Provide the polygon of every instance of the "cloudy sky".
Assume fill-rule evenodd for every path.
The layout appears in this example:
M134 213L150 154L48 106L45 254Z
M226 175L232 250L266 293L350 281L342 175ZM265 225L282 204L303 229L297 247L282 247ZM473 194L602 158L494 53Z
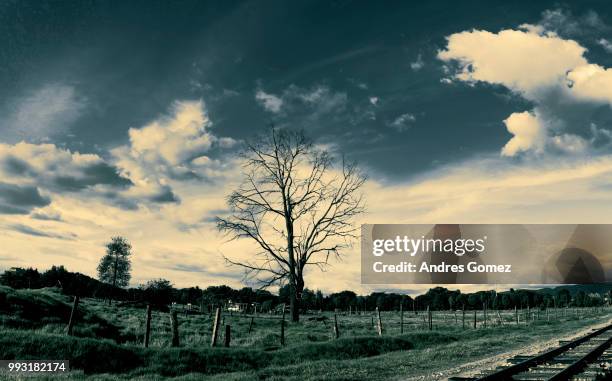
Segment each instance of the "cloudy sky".
M0 267L33 266L44 269L58 263L93 276L110 236L124 235L133 243L133 285L162 276L178 286L241 285L241 270L224 265L222 254L248 257L253 248L249 242L228 242L214 229L213 218L227 211L224 198L240 178L240 163L235 154L243 141L273 125L302 128L316 141L357 161L370 177L364 190L368 211L357 223L610 223L612 214L612 10L604 1L558 2L513 2L469 1L456 6L451 2L359 2L343 1L195 2L87 2L3 1L0 10ZM346 289L368 292L373 287L360 285L358 246L322 275L317 269L307 273L307 287L330 291Z

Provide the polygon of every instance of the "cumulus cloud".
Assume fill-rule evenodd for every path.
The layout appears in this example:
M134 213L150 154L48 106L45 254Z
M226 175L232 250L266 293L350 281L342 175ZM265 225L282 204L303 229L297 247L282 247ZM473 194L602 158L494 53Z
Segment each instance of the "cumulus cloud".
M543 147L545 134L544 128L534 113L526 112L520 113L512 113L504 122L508 131L514 135L502 149L502 155L507 156L514 156L519 152L531 150L541 151Z
M42 207L50 204L55 195L74 193L84 193L84 197L115 198L132 187L133 183L130 179L120 174L120 169L105 159L95 154L83 154L60 148L52 144L36 144L21 142L13 145L0 143L0 176L9 179L12 184L4 184L0 197L1 203L0 213L26 214L36 207ZM20 194L22 198L17 198L16 194Z
M129 141L130 155L141 160L155 164L161 164L175 166L203 155L211 148L214 138L207 130L211 123L203 108L203 104L200 100L196 102L177 102L173 107L172 115L153 122L141 128L129 128Z
M596 14L588 14L576 22L563 11L544 12L542 22L536 25L524 24L517 29L507 29L494 33L482 30L464 31L447 36L447 47L438 52L438 58L447 64L446 70L450 75L445 82L458 81L471 84L484 83L503 86L534 103L532 112L513 113L504 122L507 128L514 136L501 150L502 156L513 156L521 152L550 152L578 154L586 152L592 139L589 124L569 115L570 111L584 114L582 119L587 121L590 110L587 106L595 107L602 104L612 105L612 70L588 62L584 56L586 49L574 40L562 38L557 32L563 30L567 34L579 34L568 20L594 28L601 28L601 21Z
M612 104L612 69L607 69L595 64L589 64L577 67L567 73L568 86L572 95L578 99Z
M125 195L136 199L140 198L159 203L172 203L181 200L174 192L170 183L174 180L205 180L220 175L220 164L207 156L212 147L231 148L238 142L228 137L218 137L211 132L212 123L206 111L204 101L177 101L172 107L169 114L161 117L140 128L130 128L129 133L129 143L111 150L115 164L120 170L121 174L133 181L134 185Z
M37 185L50 190L60 192L65 191L69 192L78 191L99 186L110 188L123 188L131 186L131 181L127 178L120 175L117 168L107 162L96 154L83 154L60 148L52 144L36 144L21 142L14 145L0 143L0 172L6 176L21 184Z
M210 132L211 124L201 101L186 101L173 104L171 115L163 116L138 129L129 129L129 143L112 149L109 157L104 158L96 154L83 154L58 147L53 144L38 144L23 142L12 144L0 143L0 176L11 179L11 184L2 183L0 199L0 213L27 214L34 208L48 205L55 196L70 193L84 193L84 197L96 197L107 200L117 207L133 210L146 203L175 203L181 200L171 187L172 180L207 179L219 173L219 164L205 155L212 147L229 148L237 144L234 139L227 137L217 137ZM54 218L38 214L31 217L41 220Z
M587 50L574 41L562 39L555 35L544 35L524 30L503 30L497 33L479 30L473 30L453 34L447 37L447 48L438 53L438 58L446 62L455 61L458 65L458 71L453 75L454 79L467 82L483 82L501 85L532 98L538 95L534 93L541 88L563 83L567 72L577 67L588 63L582 54Z

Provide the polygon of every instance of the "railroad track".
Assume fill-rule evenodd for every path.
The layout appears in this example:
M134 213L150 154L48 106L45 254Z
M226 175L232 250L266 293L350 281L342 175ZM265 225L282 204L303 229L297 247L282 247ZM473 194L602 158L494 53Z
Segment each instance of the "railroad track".
M612 380L612 324L571 341L561 341L559 346L534 356L516 356L508 360L506 364L490 371L486 371L475 377L451 377L448 381L494 381L501 380L542 381L542 380L551 381L570 380L579 381Z

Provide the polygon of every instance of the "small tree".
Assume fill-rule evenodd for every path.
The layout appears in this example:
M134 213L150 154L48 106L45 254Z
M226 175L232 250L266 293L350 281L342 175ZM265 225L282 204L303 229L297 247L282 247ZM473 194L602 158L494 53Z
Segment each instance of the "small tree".
M242 156L244 160L244 180L241 186L227 198L231 215L225 218L217 218L217 227L234 238L247 238L253 241L260 250L249 260L225 259L231 264L243 267L247 278L252 277L266 286L287 282L289 286L291 316L293 321L299 321L299 305L304 286L304 272L307 266L325 267L330 257L337 256L356 238L357 228L353 223L353 218L364 210L360 190L366 179L355 166L344 162L336 171L332 170L333 161L329 153L315 146L300 132L272 129L270 133L253 142L247 144Z
M126 238L117 236L112 238L110 242L106 245L107 251L105 256L103 256L97 268L99 280L112 286L111 294L116 287L124 287L128 285L131 277L130 271L131 267L130 257L131 253L131 247Z

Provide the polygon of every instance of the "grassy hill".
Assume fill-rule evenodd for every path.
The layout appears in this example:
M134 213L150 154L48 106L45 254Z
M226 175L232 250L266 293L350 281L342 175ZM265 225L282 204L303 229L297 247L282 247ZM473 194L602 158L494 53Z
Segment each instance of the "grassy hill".
M70 314L71 300L54 289L22 290L0 287L0 359L70 359L72 372L63 378L92 380L129 379L200 379L204 376L217 380L310 380L383 380L428 373L536 341L561 337L593 324L609 319L609 310L590 310L549 321L542 319L529 324L514 325L513 312L507 312L497 325L492 319L486 329L479 321L478 329L464 328L451 312L436 312L433 331L427 330L421 323L423 315L406 314L403 321L409 324L401 335L398 312L383 312L384 336L377 336L372 314L337 316L341 338L333 339L333 313L325 313L309 320L307 315L301 323L286 323L286 346L279 345L279 321L277 315L253 317L253 326L249 316L223 314L223 323L232 326L231 348L209 347L212 317L207 314L179 314L180 348L170 348L170 331L168 313L157 311L153 313L151 347L143 348L144 311L140 308L109 306L97 299L84 299L80 305L74 337L63 333Z

